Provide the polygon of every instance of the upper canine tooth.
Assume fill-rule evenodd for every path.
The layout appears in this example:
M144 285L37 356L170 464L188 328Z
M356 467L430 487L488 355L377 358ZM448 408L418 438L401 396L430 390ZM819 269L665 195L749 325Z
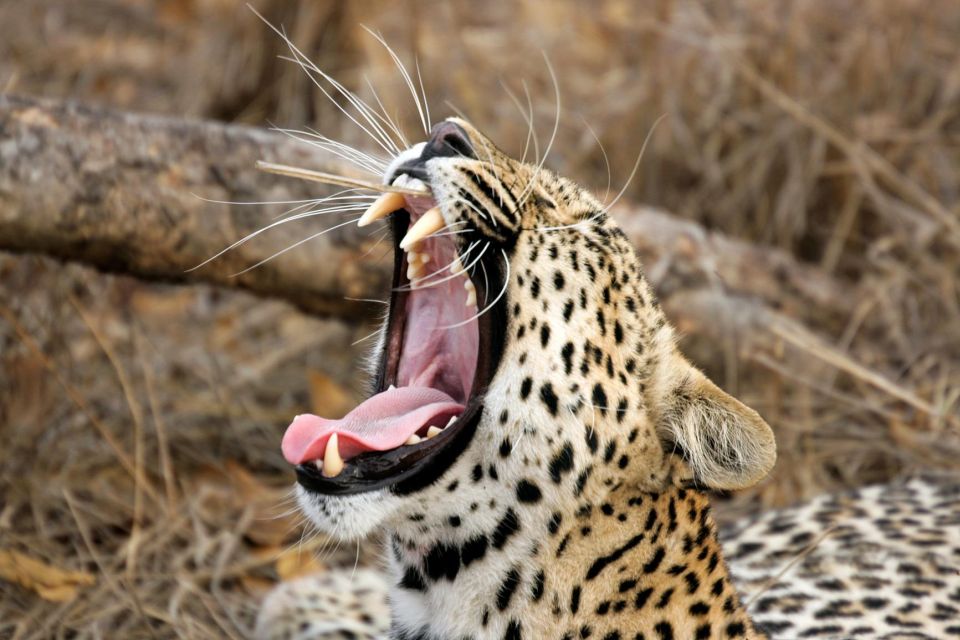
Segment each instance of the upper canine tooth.
M326 445L323 462L322 475L329 478L337 477L344 467L344 462L339 453L338 444L338 435L335 433L330 436Z
M358 221L358 227L363 227L390 214L398 209L402 208L405 203L403 195L399 193L391 192L386 192L378 198L374 202L365 212Z
M416 221L409 229L399 245L401 249L406 249L418 241L438 231L446 226L439 207L434 207L425 212L421 218Z

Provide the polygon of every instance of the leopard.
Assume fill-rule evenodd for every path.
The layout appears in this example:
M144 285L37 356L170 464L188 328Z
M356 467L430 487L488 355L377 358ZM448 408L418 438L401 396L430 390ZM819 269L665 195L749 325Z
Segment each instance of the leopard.
M270 639L347 638L514 640L547 639L648 640L791 637L960 637L957 609L960 604L960 487L928 481L815 500L800 508L764 513L721 534L711 511L712 496L749 488L767 477L778 457L774 432L759 414L718 387L679 351L677 334L659 305L636 252L609 211L590 191L537 163L511 157L464 118L451 117L433 127L425 140L395 155L383 176L383 192L357 223L388 225L394 244L393 276L389 304L372 357L372 395L342 418L297 415L284 434L281 450L295 471L297 503L315 527L338 540L356 540L378 532L383 538L383 568L334 571L282 585L264 601L256 634Z

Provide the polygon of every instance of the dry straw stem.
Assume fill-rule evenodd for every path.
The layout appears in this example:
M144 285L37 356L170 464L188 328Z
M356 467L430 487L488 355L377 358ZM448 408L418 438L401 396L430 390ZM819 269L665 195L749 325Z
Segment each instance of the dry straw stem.
M878 174L900 196L917 204L949 231L954 246L960 246L960 221L957 214L949 211L935 198L913 180L904 175L891 163L872 149L864 142L851 139L840 130L822 118L814 114L762 76L754 67L739 57L735 57L736 68L739 74L753 86L792 117L829 141L846 154L856 166L862 166ZM930 235L936 234L937 229L932 229Z
M256 161L256 168L269 173L302 179L323 184L331 184L351 188L381 192L397 193L417 197L431 197L431 192L427 190L419 190L387 185L357 178L339 175L298 167L262 161Z
M926 414L936 421L942 421L954 428L960 428L960 418L945 413L919 397L914 393L899 386L877 373L855 362L848 356L825 345L808 331L803 330L795 325L776 324L770 327L773 334L813 355L834 367L868 383L893 397L902 401Z
M130 474L137 486L143 486L154 500L158 497L150 484L143 476L142 471L122 447L113 434L93 412L81 392L71 385L63 376L60 369L42 350L36 341L27 331L10 308L0 301L0 313L13 329L22 341L55 379L70 399L85 416L111 450L124 469Z

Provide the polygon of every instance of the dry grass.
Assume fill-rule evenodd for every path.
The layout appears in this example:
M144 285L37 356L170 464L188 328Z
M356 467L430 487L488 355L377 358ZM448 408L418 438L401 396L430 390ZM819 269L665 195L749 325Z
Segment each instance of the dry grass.
M844 311L810 309L792 313L803 328L764 326L783 345L780 353L759 352L747 340L705 344L692 332L687 345L713 377L761 411L777 431L782 458L770 481L726 508L727 516L750 504L785 504L823 490L875 481L918 469L960 472L960 72L960 5L946 0L903 2L623 2L572 3L539 1L470 3L300 2L262 1L255 4L323 67L363 93L365 76L414 132L412 105L386 54L358 25L378 28L403 56L418 55L434 113L460 109L513 153L522 150L527 124L506 89L526 108L525 86L529 91L542 149L554 124L553 92L542 51L561 80L562 118L548 164L604 193L608 180L605 151L616 193L655 119L666 114L627 194L748 242L780 248L834 278L850 301ZM35 590L0 580L0 637L244 637L258 595L278 578L311 568L317 540L308 536L300 554L301 529L283 501L291 478L276 446L287 418L326 397L359 395L358 348L342 347L368 332L363 327L307 318L284 306L232 292L150 286L36 258L0 256L0 550L23 553L54 568L92 574L97 580L66 603L40 598ZM87 3L0 1L0 90L103 101L125 108L316 128L361 144L362 140L294 67L276 59L283 47L241 4L223 0L97 0ZM353 564L356 548L323 553L322 564ZM363 562L376 552L375 543L365 544Z

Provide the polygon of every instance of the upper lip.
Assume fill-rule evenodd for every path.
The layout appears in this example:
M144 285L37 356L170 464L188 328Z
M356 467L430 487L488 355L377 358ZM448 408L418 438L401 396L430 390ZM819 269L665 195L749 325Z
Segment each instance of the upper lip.
M299 464L296 469L298 482L307 489L318 493L342 495L359 493L389 487L396 493L408 493L428 485L443 473L470 442L483 412L483 396L499 361L505 323L504 305L502 301L478 318L479 350L472 387L464 411L454 423L440 434L413 447L401 447L391 450L362 453L352 458L342 472L331 478L323 476L313 463ZM407 315L404 311L409 292L406 288L406 253L397 246L409 226L410 214L404 209L394 212L391 219L394 241L394 267L385 342L380 358L374 393L379 393L396 383ZM426 181L425 161L422 157L399 166L390 179L402 173ZM488 267L488 278L476 278L467 273L476 288L478 300L486 296L485 283L497 284L499 269L491 263Z

